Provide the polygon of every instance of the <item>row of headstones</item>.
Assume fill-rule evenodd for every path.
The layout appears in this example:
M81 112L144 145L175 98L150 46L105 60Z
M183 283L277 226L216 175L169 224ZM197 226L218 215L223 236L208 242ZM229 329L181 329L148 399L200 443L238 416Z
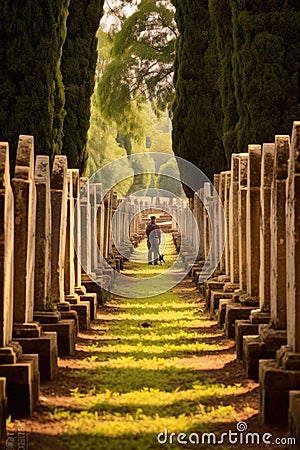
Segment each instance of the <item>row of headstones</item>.
M236 338L237 358L243 361L247 376L260 381L261 397L261 416L264 423L282 423L290 420L292 432L299 433L300 401L300 379L300 170L300 122L294 122L291 140L289 136L276 136L274 143L259 145L249 145L247 153L231 154L231 170L214 175L214 188L208 183L196 194L192 205L200 233L203 237L199 246L198 262L193 266L192 275L197 283L203 274L213 270L212 276L204 283L197 284L205 295L211 316L217 316L220 327L225 328L226 336ZM219 253L221 257L215 271L214 255ZM225 248L222 253L222 246L226 237Z
M40 380L52 380L57 372L57 357L73 355L75 351L75 339L79 329L87 329L96 315L97 305L102 303L103 288L108 287L113 280L114 270L119 269L122 259L112 244L112 220L118 201L116 193L110 191L104 195L101 183L89 184L86 178L80 178L78 169L68 169L66 156L60 155L55 156L51 173L49 157L41 155L34 156L33 136L20 136L17 150L14 176L10 180L9 149L7 143L0 143L0 285L0 314L1 318L0 335L0 409L1 437L3 437L6 413L17 419L31 415L38 401ZM101 256L109 262L109 267L104 270L101 266ZM139 226L136 222L129 234L129 239ZM80 191L84 186L87 194L79 197ZM95 249L95 240L101 252ZM127 248L133 245L128 242Z

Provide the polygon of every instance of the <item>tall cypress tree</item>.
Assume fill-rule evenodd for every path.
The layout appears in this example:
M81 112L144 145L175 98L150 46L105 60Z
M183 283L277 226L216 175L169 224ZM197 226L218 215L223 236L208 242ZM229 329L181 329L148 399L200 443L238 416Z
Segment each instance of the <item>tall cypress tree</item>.
M236 151L236 125L238 121L238 117L234 86L232 63L233 47L232 22L232 11L228 0L209 0L210 17L216 37L217 47L220 66L220 75L218 84L221 97L223 116L223 124L222 128L223 134L222 139L228 164L230 163L230 156L232 152Z
M218 86L218 79L220 74L219 61L216 52L216 42L210 22L208 0L172 0L177 12L175 16L180 34L177 43L177 50L175 62L175 98L173 106L173 149L175 154L195 164L210 178L226 166L224 150L222 142L222 114L221 101Z
M292 121L300 118L300 88L299 81L300 59L300 3L294 0L231 0L230 4L232 9L234 50L233 55L233 72L238 113L239 117L237 125L237 151L246 151L248 143L261 143L274 140L274 134L290 134Z
M61 50L66 36L66 22L69 4L69 0L33 0L29 2L2 0L0 6L1 25L0 44L0 139L7 141L11 144L13 161L19 134L33 134L35 138L35 148L37 153L45 153L52 156L56 153L60 153L62 145L62 127L65 114L64 107L64 92L60 69Z
M93 92L95 80L95 73L97 57L97 46L96 33L99 27L100 18L102 17L104 0L71 0L67 22L67 28L68 32L65 44L63 48L62 63L61 67L65 89L66 103L65 107L67 112L64 123L63 132L63 153L67 155L69 163L72 167L78 167L83 171L86 165L88 155L86 150L87 132L89 127L90 113L90 100Z

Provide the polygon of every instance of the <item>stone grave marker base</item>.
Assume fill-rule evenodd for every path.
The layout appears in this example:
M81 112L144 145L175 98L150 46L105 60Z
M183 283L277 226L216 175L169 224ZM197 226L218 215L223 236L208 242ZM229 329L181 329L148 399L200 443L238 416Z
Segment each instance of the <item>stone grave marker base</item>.
M38 355L32 354L27 354L20 357L17 363L13 364L0 364L0 377L6 377L7 413L14 419L22 419L30 416L36 407L39 398L40 380L40 375L38 365Z

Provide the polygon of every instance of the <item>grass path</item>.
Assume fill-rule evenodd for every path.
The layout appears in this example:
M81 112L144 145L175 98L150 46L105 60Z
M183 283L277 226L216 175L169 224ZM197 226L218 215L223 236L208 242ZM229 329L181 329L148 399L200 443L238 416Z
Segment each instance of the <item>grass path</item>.
M203 311L203 302L190 280L183 280L177 287L156 297L143 299L109 298L104 308L100 310L91 330L80 333L75 357L59 360L59 376L55 381L43 384L40 406L31 419L12 423L9 429L14 430L22 426L29 434L29 450L137 450L215 448L219 446L206 444L202 445L172 443L158 444L157 435L167 429L168 433L197 433L201 440L202 433L236 431L236 421L247 420L252 431L262 430L257 419L258 397L257 384L243 378L242 369L236 361L233 341L226 339L222 333ZM128 262L124 273L134 276L152 276L164 270L165 266L151 266ZM169 266L176 256L169 236L165 252ZM233 445L235 449L251 449L251 446ZM230 448L224 444L218 448ZM145 250L145 242L140 249ZM196 442L195 434L191 438Z

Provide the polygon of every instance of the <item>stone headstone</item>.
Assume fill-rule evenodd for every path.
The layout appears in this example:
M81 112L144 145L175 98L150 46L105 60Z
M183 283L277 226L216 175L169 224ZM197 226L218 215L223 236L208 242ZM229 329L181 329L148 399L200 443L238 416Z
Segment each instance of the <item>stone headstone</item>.
M262 150L261 171L260 208L261 213L260 218L260 260L259 283L259 293L260 309L270 311L270 279L271 257L271 244L270 223L271 187L273 176L273 168L275 145L273 144L263 144Z
M91 214L90 199L88 178L84 177L80 177L80 187L81 193L80 198L81 232L81 263L83 271L87 273L91 273ZM81 190L84 188L84 191Z
M10 181L9 150L8 143L0 143L0 229L0 320L1 324L0 331L0 347L6 347L12 339L13 310L14 296L13 298L14 262L14 201Z
M237 206L238 204L239 178L239 154L231 154L231 178L230 187L229 210L229 245L230 249L229 253L230 263L230 283L239 283L239 245L238 222Z
M261 171L261 145L249 145L248 149L249 157L248 162L247 185L247 234L246 238L247 246L247 294L254 297L259 295L259 278L260 256L260 193Z
M47 298L50 294L51 286L51 206L50 183L50 162L48 156L40 155L36 156L35 171L36 203L36 214L35 265L34 294L34 311L45 311Z
M68 195L67 176L67 157L63 155L55 155L52 171L50 187L51 191L52 226L51 245L51 295L55 301L64 302L64 275L65 255L66 241L67 219L67 199Z
M66 238L65 254L64 275L64 290L66 295L73 295L75 292L75 278L74 255L74 207L73 184L73 171L69 169L67 171L67 186L68 190L67 207L67 215Z
M225 193L225 176L226 178L225 172L221 172L220 174L219 189L219 195L222 207L224 211ZM225 248L224 250L221 257L220 264L220 270L225 273ZM226 228L224 228L228 226L228 224L224 223L222 223L222 227L226 230Z
M289 154L290 140L290 136L275 136L275 149L273 173L273 177L271 189L270 231L271 251L270 291L271 305L271 323L274 328L282 329L286 329L286 189L287 169Z
M247 292L247 250L246 243L247 227L246 212L247 210L246 205L247 197L247 193L248 155L247 153L243 153L239 155L239 181L238 204L238 219L239 253L239 286L242 291Z
M229 205L230 196L231 176L231 172L226 170L225 175L225 181L224 202L224 212L226 220L227 226L226 230L227 228L225 247L225 273L226 275L230 275L230 222L229 218L230 204Z
M199 196L199 192L195 192L194 197L194 212L196 223L197 223L200 240L199 239L198 259L203 260L204 260L204 217L203 204ZM175 221L172 217L172 229L175 229Z
M289 158L286 198L286 247L287 253L286 257L287 289L287 342L288 346L293 353L300 353L300 265L299 261L300 249L300 161L300 122L294 122L293 127Z
M25 323L32 322L33 318L34 298L35 233L36 211L36 193L34 181L34 141L32 136L21 135L19 139L16 158L15 175L12 181L12 185L14 196L14 246L17 256L14 260L14 323Z
M74 252L74 266L75 286L80 288L81 284L81 266L80 262L81 230L80 210L80 206L77 202L79 198L80 192L80 175L78 169L67 169L72 172L73 188L74 213L74 230L73 234L75 251Z

